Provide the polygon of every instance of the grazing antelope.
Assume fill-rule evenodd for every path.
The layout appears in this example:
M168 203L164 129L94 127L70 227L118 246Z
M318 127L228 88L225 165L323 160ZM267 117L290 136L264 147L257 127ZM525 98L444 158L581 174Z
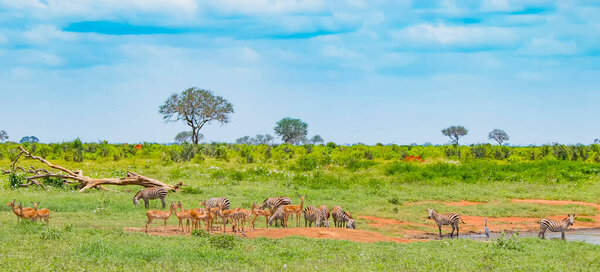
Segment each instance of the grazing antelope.
M44 220L48 225L49 223L49 216L50 212L49 209L45 208L37 210L38 207L40 202L30 202L32 203L37 214L37 218L41 220Z
M280 206L276 208L272 208L273 212L272 210L270 217L269 215L268 224L269 226L273 224L274 221L276 227L280 225L283 226L283 222L285 217L284 208L286 206Z
M146 213L148 220L145 226L145 230L146 234L148 232L148 228L154 219L164 220L164 226L166 229L167 221L173 213L173 212L177 213L176 205L172 202L171 201L170 209L169 211L151 210L147 211Z
M329 227L329 224L330 212L327 206L325 205L323 205L319 207L319 209L321 212L322 213L320 225L322 227Z
M301 204L299 205L287 205L283 206L284 216L284 227L288 228L287 220L288 222L288 218L291 214L296 215L296 226L299 227L300 225L300 214L303 212L304 202L306 195L304 196L299 196L301 199Z
M26 209L28 210L23 209L22 205L20 202L17 207L19 214L21 214L21 217L25 219L31 219L35 222L37 218L37 212L33 209Z
M565 237L565 233L569 226L573 225L574 221L575 214L568 214L568 217L559 222L549 219L542 219L540 223L540 231L538 235L540 238L545 239L545 234L546 230L549 230L553 232L561 232L561 237L564 241Z
M271 212L275 210L272 208L269 209L271 210L267 210L257 209L258 207L256 203L255 201L252 205L251 213L254 216L250 223L251 223L251 229L254 230L255 228L254 221L260 216L264 216L266 221L266 227L268 230L269 226L269 216L273 213Z
M441 228L442 225L451 225L452 229L451 235L450 235L452 238L455 228L456 230L456 236L459 236L459 219L464 225L464 221L460 218L460 215L456 213L452 213L442 214L438 213L433 209L428 209L429 215L428 219L433 219L436 223L438 225L439 233L440 237L442 237Z
M191 231L190 226L190 221L192 218L191 214L193 210L184 210L184 209L181 202L178 202L177 206L180 210L180 212L175 211L175 214L178 219L179 223L178 222L178 227L180 227L182 232L185 232L183 225L183 220L186 220L186 229L187 229Z
M335 227L344 227L354 229L356 228L354 219L352 217L349 213L345 211L339 206L334 206L331 211L331 215L333 218Z
M152 199L156 199L160 198L162 205L163 210L165 207L165 200L164 200L168 193L168 189L164 187L149 187L139 191L133 198L133 202L135 206L139 204L139 199L143 199L145 204L145 208L148 209L149 207L149 200Z
M230 219L233 219L234 214L240 209L239 206L238 208L231 210L222 210L221 213L221 217L223 221L223 233L226 233L226 225ZM232 220L232 231L235 232L235 222Z
M322 220L323 213L318 209L313 206L309 206L305 208L303 212L305 221L305 227L311 227L314 222L316 227L320 227L320 224Z
M201 227L201 222L204 221L206 222L207 217L207 213L204 209L200 208L201 209L195 209L189 210L190 212L190 217L192 224L192 230L195 229L200 229Z

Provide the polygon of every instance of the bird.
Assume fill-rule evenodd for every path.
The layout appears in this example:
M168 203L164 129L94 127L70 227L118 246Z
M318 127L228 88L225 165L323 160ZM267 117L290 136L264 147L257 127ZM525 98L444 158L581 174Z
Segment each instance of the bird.
M487 226L487 219L484 219L485 223L485 233L488 238L490 237L490 231L488 227Z

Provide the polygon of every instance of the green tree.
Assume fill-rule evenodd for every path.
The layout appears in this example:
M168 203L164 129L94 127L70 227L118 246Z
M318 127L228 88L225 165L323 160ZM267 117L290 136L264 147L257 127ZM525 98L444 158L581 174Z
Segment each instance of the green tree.
M163 115L164 122L170 122L183 121L192 128L192 142L197 145L201 137L200 131L205 124L215 121L224 124L229 123L229 115L234 112L232 104L222 97L213 95L212 91L196 88L190 88L182 92L171 95L160 108L159 112Z
M239 144L253 144L252 138L249 136L243 136L243 137L236 139L236 143Z
M467 129L462 126L451 126L447 128L442 130L442 132L445 136L449 137L451 141L454 146L458 146L459 144L459 139L464 136L468 133Z
M189 131L183 131L179 133L174 138L177 143L181 144L185 143L189 143L192 139L193 132ZM199 139L202 139L204 135L200 134L199 134Z
M495 141L501 146L502 146L502 143L510 139L510 138L506 132L500 129L494 129L489 133L488 138Z
M293 119L288 117L282 119L276 123L274 130L277 135L281 136L284 142L290 144L297 144L306 141L307 129L308 125L304 122L299 119Z
M256 145L260 145L264 144L266 145L270 144L273 140L273 136L272 136L269 134L263 134L265 135L258 134L252 139L251 139L254 144Z
M1 130L0 131L0 142L7 140L9 138L7 133L5 132L7 131Z
M21 138L20 143L38 143L39 141L39 139L37 137L33 136L26 136Z
M313 144L322 144L324 143L324 139L319 135L316 135L314 136L310 139L310 142Z

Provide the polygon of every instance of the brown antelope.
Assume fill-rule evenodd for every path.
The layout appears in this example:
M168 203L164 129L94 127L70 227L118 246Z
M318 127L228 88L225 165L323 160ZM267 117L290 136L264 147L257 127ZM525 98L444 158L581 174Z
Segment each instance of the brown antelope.
M172 203L171 201L170 209L169 211L151 210L147 211L146 213L148 220L145 226L145 230L146 234L148 232L148 228L154 219L164 220L164 227L166 228L168 218L169 219L173 212L177 213L176 206L173 201Z
M17 207L18 210L21 215L22 218L27 219L31 219L34 221L36 221L37 217L37 212L33 209L26 209L28 210L23 209L22 205L20 202Z
M221 207L210 207L212 208L207 208L206 213L206 219L205 219L208 233L211 233L213 228L214 219L223 216L222 211L220 208Z
M207 212L204 209L200 208L199 209L195 209L189 210L187 211L190 211L190 218L192 222L192 229L199 229L201 226L201 221L206 221L207 216Z
M49 216L50 212L48 208L38 209L38 207L40 202L32 202L32 203L37 214L37 218L41 220L44 220L48 225L49 223Z
M6 204L6 206L10 206L12 208L13 212L17 217L17 218L19 222L22 217L21 213L19 211L18 207L14 204L16 200L15 198L14 200L9 203ZM29 210L33 210L35 209L28 207L24 207L26 208L21 208L25 211Z
M284 227L288 227L287 223L289 215L295 215L296 217L296 226L299 227L300 225L300 215L303 211L303 206L306 195L304 196L299 196L301 199L301 204L299 205L289 205L283 206L284 216Z
M238 209L238 210L234 215L234 220L236 221L236 225L239 231L240 225L242 233L244 232L244 227L247 220L248 222L252 214L252 212L251 210L243 209Z
M271 210L266 210L258 209L259 207L256 203L255 201L252 206L251 212L254 217L253 218L251 221L251 229L253 230L255 229L254 224L255 220L260 216L264 216L266 220L266 227L268 230L269 226L269 221L268 223L269 217L272 213L273 210L274 212L274 207L271 208Z
M180 212L175 211L175 214L179 221L178 228L181 228L181 232L185 232L183 225L183 220L186 220L186 229L190 230L190 226L191 214L192 210L184 210L181 202L178 202L177 206L180 210Z
M232 219L235 212L236 212L240 209L238 206L238 208L231 210L222 210L221 213L221 217L223 221L223 232L226 233L226 224L228 223L229 219ZM232 220L232 231L236 232L235 231L235 222Z

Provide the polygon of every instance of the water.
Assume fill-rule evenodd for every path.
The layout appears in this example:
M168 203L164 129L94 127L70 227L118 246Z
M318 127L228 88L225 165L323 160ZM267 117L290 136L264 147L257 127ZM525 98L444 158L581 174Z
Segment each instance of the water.
M600 229L587 229L585 230L572 230L566 232L566 241L580 241L596 245L600 245ZM476 234L464 235L458 236L461 238L471 239L481 241L490 241L496 238L501 235L498 233L491 233L489 239L483 234ZM561 239L561 232L551 232L547 231L545 234L546 239ZM538 237L538 232L520 232L518 237ZM505 233L506 237L510 237L513 233Z

